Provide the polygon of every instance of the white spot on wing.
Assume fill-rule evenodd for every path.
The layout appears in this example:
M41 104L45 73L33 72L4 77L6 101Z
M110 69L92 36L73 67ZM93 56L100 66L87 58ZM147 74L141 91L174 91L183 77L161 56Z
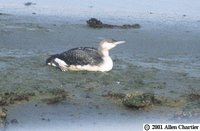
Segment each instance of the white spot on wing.
M58 58L55 58L55 62L58 63L59 66L67 66L67 64L62 60Z

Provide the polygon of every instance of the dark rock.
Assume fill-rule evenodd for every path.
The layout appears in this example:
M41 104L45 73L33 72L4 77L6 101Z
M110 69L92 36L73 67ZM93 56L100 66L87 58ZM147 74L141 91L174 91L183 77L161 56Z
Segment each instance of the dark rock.
M36 5L36 3L28 2L24 3L25 7L26 6Z
M118 25L106 24L95 18L92 18L86 21L86 22L89 27L96 28L116 28L125 29L129 29L133 28L136 29L141 28L141 25L139 24L130 24Z
M103 28L103 23L99 20L95 18L93 18L89 19L88 21L86 21L89 26L93 28Z

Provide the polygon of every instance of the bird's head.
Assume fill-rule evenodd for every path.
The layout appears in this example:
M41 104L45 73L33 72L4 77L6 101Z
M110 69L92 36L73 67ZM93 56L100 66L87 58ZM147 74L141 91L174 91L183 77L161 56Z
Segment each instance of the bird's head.
M120 44L125 43L125 41L119 41L112 39L104 39L106 40L102 40L100 43L100 48L103 50L109 50Z

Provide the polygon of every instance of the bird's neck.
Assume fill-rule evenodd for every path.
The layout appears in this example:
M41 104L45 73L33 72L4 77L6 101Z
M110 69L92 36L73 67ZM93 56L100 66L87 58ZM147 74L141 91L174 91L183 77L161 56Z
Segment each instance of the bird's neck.
M109 54L109 50L107 49L98 48L98 53L103 57L110 57Z
M98 49L98 51L101 56L103 60L103 61L100 65L101 71L110 71L113 67L113 62L110 56L109 55L109 50L102 49Z

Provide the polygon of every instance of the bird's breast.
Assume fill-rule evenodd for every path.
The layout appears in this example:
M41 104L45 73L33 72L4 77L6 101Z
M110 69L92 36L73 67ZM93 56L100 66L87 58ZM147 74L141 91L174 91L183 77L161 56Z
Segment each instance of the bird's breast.
M103 61L99 66L101 71L103 72L112 70L113 66L113 62L111 58L112 57L107 56L105 57L103 57Z

